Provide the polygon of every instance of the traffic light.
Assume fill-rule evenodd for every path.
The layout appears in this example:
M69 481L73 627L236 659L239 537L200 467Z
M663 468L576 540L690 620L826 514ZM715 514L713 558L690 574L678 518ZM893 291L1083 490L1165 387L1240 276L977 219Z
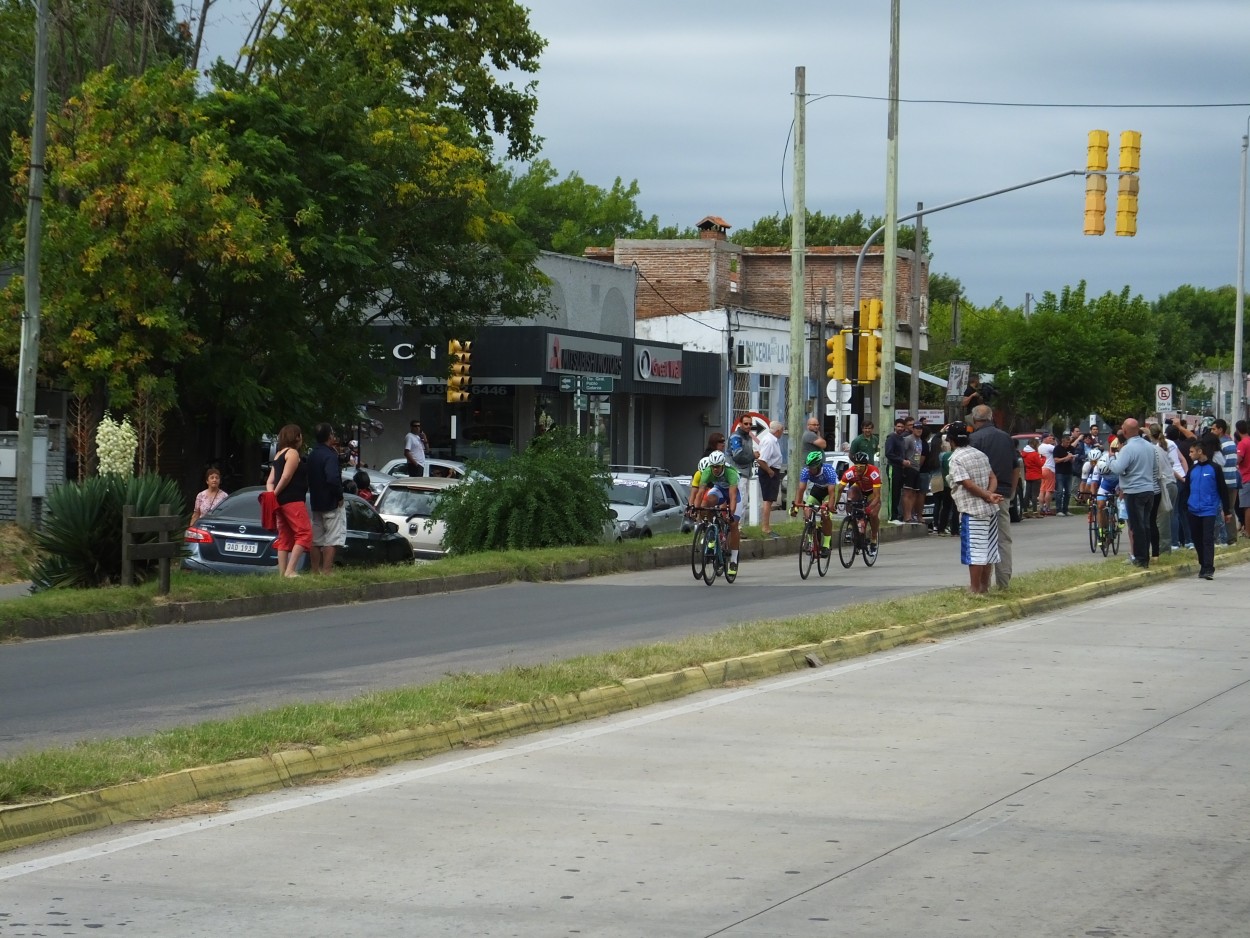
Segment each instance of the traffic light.
M450 340L448 344L449 366L446 399L448 403L463 403L469 400L471 353L472 343L468 341Z
M847 357L845 340L846 332L838 332L825 341L829 351L826 357L829 366L827 370L827 377L834 380L843 381L847 380Z
M1139 182L1140 152L1141 134L1136 131L1122 131L1120 138L1119 168L1120 172L1116 209L1116 235L1131 237L1136 235Z
M1105 231L1106 197L1107 182L1105 174L1108 164L1109 133L1104 130L1092 130L1088 135L1087 167L1084 230L1085 235L1102 235Z
M860 331L870 331L882 329L883 311L883 302L879 299L861 300L860 309Z
M858 363L858 383L870 383L875 381L880 377L881 359L881 338L870 332L861 332L859 336Z

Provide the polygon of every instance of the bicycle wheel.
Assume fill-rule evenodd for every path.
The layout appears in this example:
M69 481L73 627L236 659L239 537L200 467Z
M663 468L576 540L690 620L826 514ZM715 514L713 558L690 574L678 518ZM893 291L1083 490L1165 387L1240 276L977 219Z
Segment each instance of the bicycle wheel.
M856 550L856 539L855 522L850 516L843 518L837 537L838 549L840 562L844 568L850 568L854 561Z
M1116 519L1112 513L1110 505L1107 510L1108 512L1108 526L1104 529L1102 537L1100 541L1100 547L1104 557L1109 555L1112 528L1116 523Z
M700 535L700 553L702 561L700 569L701 577L707 585L711 585L716 578L715 561L715 556L717 548L717 536L715 524L707 524Z
M816 528L813 523L809 522L804 525L799 548L799 570L802 580L808 578L813 562L813 553Z
M1111 530L1109 539L1111 544L1111 549L1113 554L1118 555L1120 543L1120 537L1121 525L1117 519Z
M697 580L701 579L703 574L704 552L701 538L705 525L699 523L695 529L691 547L691 566L693 577Z
M1091 553L1097 552L1098 548L1097 516L1095 511L1091 510L1088 514L1089 542Z
M877 560L878 550L873 548L869 534L861 535L862 539L861 544L861 552L865 565L872 567Z
M830 556L825 552L826 550L823 545L823 525L814 526L813 536L816 541L814 555L816 566L819 576L824 577L827 573L830 566Z

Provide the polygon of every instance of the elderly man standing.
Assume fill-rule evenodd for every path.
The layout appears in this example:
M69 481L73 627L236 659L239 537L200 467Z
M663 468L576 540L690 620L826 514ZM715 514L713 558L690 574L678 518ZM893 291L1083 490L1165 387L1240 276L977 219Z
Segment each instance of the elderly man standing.
M1019 480L1015 447L1010 435L994 426L991 407L980 403L971 410L974 430L969 439L970 445L987 456L996 482L995 492L1002 497L996 504L998 515L998 546L999 560L994 564L996 585L1001 589L1007 589L1012 575L1012 538L1010 512L1010 504Z
M771 514L773 506L779 496L782 470L784 460L780 445L780 438L784 431L783 425L775 420L770 423L768 430L759 432L757 439L759 449L757 463L759 475L758 479L761 502L761 530L766 537L776 539L780 536L771 530Z
M1138 420L1126 417L1119 430L1126 441L1109 461L1109 468L1118 475L1120 488L1125 497L1130 532L1133 544L1133 556L1129 559L1133 565L1144 568L1149 567L1153 502L1159 490L1157 463L1150 443L1140 435Z

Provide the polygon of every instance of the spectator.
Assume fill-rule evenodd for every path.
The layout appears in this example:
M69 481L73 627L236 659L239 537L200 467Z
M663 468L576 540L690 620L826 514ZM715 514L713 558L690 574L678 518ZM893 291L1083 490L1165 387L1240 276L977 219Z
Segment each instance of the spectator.
M891 505L891 523L898 525L904 524L902 492L903 488L905 463L909 462L910 451L909 446L911 435L908 428L908 422L903 418L896 418L894 426L894 431L885 441L885 456L890 475Z
M962 398L962 404L964 413L966 414L972 411L977 406L988 403L984 398L981 389L981 384L980 375L974 373L969 380L969 384L964 390Z
M1120 489L1126 502L1132 554L1129 559L1130 563L1141 568L1149 568L1151 515L1155 494L1159 491L1156 473L1156 458L1150 448L1150 444L1140 435L1138 420L1126 417L1119 430L1126 441L1109 463L1110 470L1118 476Z
M1241 518L1242 532L1243 536L1250 536L1250 423L1243 419L1235 422L1237 465L1239 476L1239 489L1237 505Z
M278 557L278 575L296 577L304 553L312 548L310 517L305 503L308 489L306 464L299 451L303 443L302 431L296 424L285 425L280 431L277 440L278 451L274 457L266 483L266 490L273 493L277 501L277 537L274 542Z
M1073 434L1065 437L1056 444L1053 454L1055 466L1056 499L1055 506L1056 514L1067 517L1069 513L1069 508L1079 435Z
M974 430L970 437L970 446L987 455L996 483L996 493L1002 497L996 503L998 511L998 560L994 567L996 585L1005 591L1009 586L1012 574L1012 537L1010 517L1010 503L1020 482L1017 454L1011 437L993 424L991 407L983 404L974 408L972 412Z
M728 456L739 476L739 514L745 515L747 503L746 497L749 490L749 482L752 475L752 469L755 463L757 446L753 430L754 424L753 417L749 414L743 413L738 424L727 443Z
M372 489L368 473L363 470L357 470L353 475L351 482L354 490L351 494L356 494L363 499L371 504L375 502L377 497Z
M784 432L784 426L775 420L770 423L768 430L761 431L758 437L759 450L756 462L759 474L759 488L761 500L761 530L766 537L776 539L781 537L771 529L771 515L774 504L779 496L783 462L780 439Z
M1237 511L1237 497L1240 485L1237 463L1236 443L1229 434L1229 425L1223 418L1216 418L1211 427L1219 445L1219 457L1211 461L1218 466L1222 466L1226 488L1228 492L1234 520L1232 524L1224 524L1224 544L1231 546L1236 544L1237 536L1237 523L1235 518Z
M1193 436L1184 426L1182 422L1169 418L1164 434L1171 444L1167 449L1174 465L1174 474L1177 479L1178 490L1172 518L1172 532L1173 549L1187 548L1192 549L1193 545L1188 522L1188 473L1189 469L1187 440Z
M312 532L310 567L313 574L327 574L332 573L336 549L346 545L346 522L342 476L334 431L330 424L322 422L315 427L316 442L307 459L308 490Z
M1055 438L1053 433L1048 432L1044 435L1038 448L1038 453L1043 460L1041 483L1039 495L1039 509L1043 517L1054 514L1053 497L1055 486L1055 466L1053 455L1055 444Z
M418 419L410 422L410 432L405 436L404 451L409 476L421 477L425 475L426 465L426 440L421 428L421 423Z
M1023 506L1024 517L1036 517L1040 516L1039 500L1042 480L1043 460L1038 450L1040 442L1036 437L1026 440L1021 453L1025 486Z
M934 500L934 512L935 530L939 536L959 536L959 512L955 505L952 493L952 484L949 478L949 462L952 450L949 440L943 440L939 455L939 472L934 478L935 493Z
M228 493L221 489L221 471L216 467L210 467L205 474L206 488L197 494L189 524L194 525L201 516L215 509L228 497Z
M912 436L909 442L911 447L910 468L904 475L904 516L908 524L919 525L923 523L923 505L930 475L925 472L925 466L930 454L924 421L911 424Z
M808 417L806 427L801 439L802 458L805 464L807 455L814 451L824 452L827 448L826 441L821 432L818 417Z
M863 423L861 433L851 441L849 448L850 453L862 452L868 454L870 461L876 463L880 444L879 439L875 432L875 423L870 419L866 419Z
M969 445L970 437L967 426L960 421L948 426L946 435L953 448L950 460L950 477L954 501L960 512L961 561L969 567L970 591L974 594L988 593L992 566L999 561L998 533L999 515L997 504L1003 501L987 455Z
M1229 498L1222 471L1210 463L1207 449L1199 439L1190 439L1189 501L1188 506L1199 570L1198 576L1207 580L1213 579L1214 569L1214 552L1215 518L1217 514L1233 521L1229 508Z

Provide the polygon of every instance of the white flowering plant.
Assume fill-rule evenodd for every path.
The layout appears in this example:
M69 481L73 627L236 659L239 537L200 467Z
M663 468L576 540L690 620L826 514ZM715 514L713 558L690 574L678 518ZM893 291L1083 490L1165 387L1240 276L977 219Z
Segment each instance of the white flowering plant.
M134 475L135 459L138 446L138 436L127 417L118 422L106 411L96 430L96 444L100 475L114 475L129 479Z

